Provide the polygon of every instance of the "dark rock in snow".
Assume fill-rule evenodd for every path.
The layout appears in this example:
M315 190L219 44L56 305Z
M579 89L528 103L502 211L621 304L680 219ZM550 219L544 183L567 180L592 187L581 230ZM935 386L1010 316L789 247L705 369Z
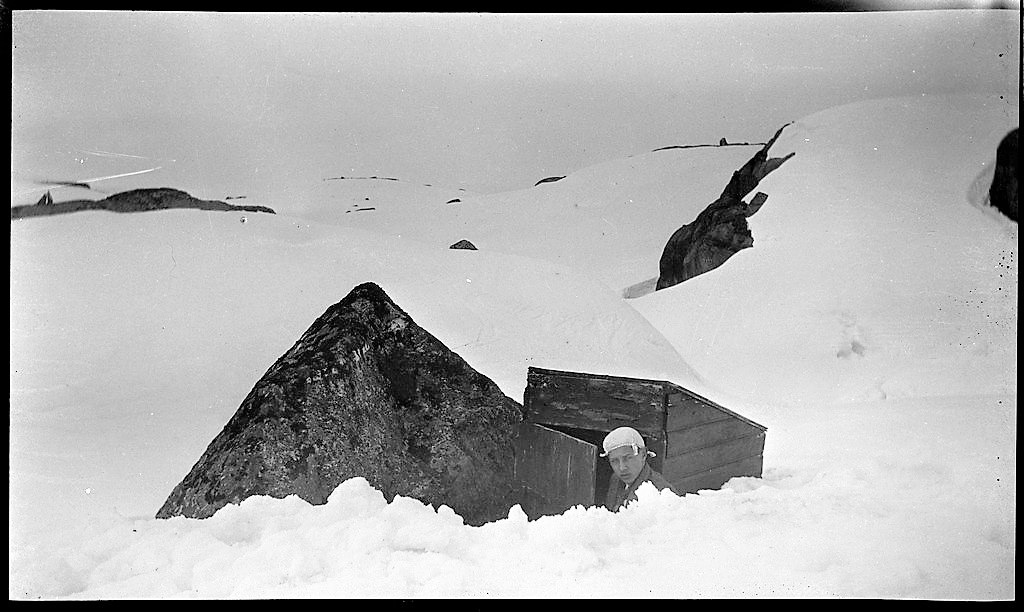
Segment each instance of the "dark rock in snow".
M728 142L726 138L721 138L717 144L699 144L677 145L673 145L661 147L651 150L654 152L677 149L708 148L730 146L763 146L767 143L735 142Z
M452 249L478 250L477 249L474 244L467 240L461 240L449 246L450 249Z
M330 307L262 377L182 482L176 486L156 516L209 517L226 504L237 503L253 495L285 496L295 494L313 504L323 504L337 485L350 477L363 476L389 499L400 494L437 506L447 504L472 525L506 517L508 508L517 502L513 485L513 439L522 416L521 406L415 322L375 284L367 283L355 287L342 301Z
M989 192L990 203L1013 221L1018 221L1018 178L1017 173L1019 165L1018 140L1019 128L1015 128L1004 137L997 149L995 174Z
M738 251L753 246L753 239L745 218L755 214L767 199L767 194L758 192L748 204L741 199L749 194L765 176L776 169L796 153L791 153L782 158L767 158L768 151L786 126L783 126L740 170L736 171L720 197L699 214L693 222L679 228L668 240L659 263L660 272L656 287L657 290L670 287L717 267Z
M35 205L11 207L11 220L28 217L71 213L84 210L105 210L122 213L139 212L177 208L191 208L203 210L263 212L274 214L273 210L267 207L250 205L233 205L218 201L198 199L183 191L169 188L148 188L117 193L100 200L75 200L60 202L40 202Z
M565 178L565 176L555 176L551 177L548 177L540 180L533 186L537 186L544 183L553 182L561 180Z

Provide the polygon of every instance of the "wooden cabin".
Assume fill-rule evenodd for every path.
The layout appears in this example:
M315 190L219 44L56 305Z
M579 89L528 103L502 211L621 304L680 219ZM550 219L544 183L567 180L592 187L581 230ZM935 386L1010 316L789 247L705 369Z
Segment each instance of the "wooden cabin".
M637 429L656 456L648 460L652 468L662 474L679 494L717 488L735 476L761 476L766 428L672 382L552 370L529 367L524 398L524 416L515 445L515 478L520 491L523 509L531 519L544 514L558 514L575 505L603 505L612 471L606 459L599 457L605 435L622 425Z

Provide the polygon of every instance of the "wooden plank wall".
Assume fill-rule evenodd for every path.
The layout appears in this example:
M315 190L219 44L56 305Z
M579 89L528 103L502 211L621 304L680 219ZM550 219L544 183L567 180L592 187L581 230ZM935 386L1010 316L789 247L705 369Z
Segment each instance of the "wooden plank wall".
M760 476L762 469L762 455L756 455L732 464L728 464L714 468L683 478L670 482L678 494L692 493L704 489L718 489L729 480L734 477L743 476Z
M568 373L529 368L525 402L526 421L608 432L620 426L631 426L645 436L663 440L665 427L665 408L664 391L662 382L604 376Z
M525 421L547 425L557 429L607 432L621 426L629 426L638 430L658 457L651 460L652 468L662 473L680 493L719 487L734 476L761 476L763 451L766 428L670 382L551 370L530 367L528 371L526 392L524 397ZM600 440L592 436L589 441L600 447ZM538 468L550 472L555 466Z
M514 479L526 491L521 502L524 510L530 518L544 514L557 514L577 504L588 506L604 502L595 498L597 449L594 445L548 428L531 423L521 423L515 445Z
M685 393L669 393L666 398L666 442L667 450L662 473L680 494L711 488L717 488L734 476L761 476L765 428L702 399Z

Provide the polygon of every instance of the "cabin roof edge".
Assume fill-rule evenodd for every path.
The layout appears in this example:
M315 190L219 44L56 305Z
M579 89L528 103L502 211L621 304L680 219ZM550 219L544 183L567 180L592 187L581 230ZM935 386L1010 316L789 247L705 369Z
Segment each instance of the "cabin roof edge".
M552 369L533 366L529 366L527 375L528 381L530 373L564 375L580 378L592 378L610 380L635 381L646 383L664 385L666 393L673 392L679 392L699 400L733 417L743 421L765 432L767 427L737 413L697 393L671 381L660 379L650 379L624 376Z

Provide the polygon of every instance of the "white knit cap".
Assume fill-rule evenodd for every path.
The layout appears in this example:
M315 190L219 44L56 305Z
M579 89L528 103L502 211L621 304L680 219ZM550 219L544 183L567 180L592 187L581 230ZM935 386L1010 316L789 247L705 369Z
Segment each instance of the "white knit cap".
M640 448L646 448L645 442L640 434L635 429L628 427L620 427L610 432L604 439L603 444L604 453L600 454L601 458L607 456L610 451L621 447L632 446L636 454Z

